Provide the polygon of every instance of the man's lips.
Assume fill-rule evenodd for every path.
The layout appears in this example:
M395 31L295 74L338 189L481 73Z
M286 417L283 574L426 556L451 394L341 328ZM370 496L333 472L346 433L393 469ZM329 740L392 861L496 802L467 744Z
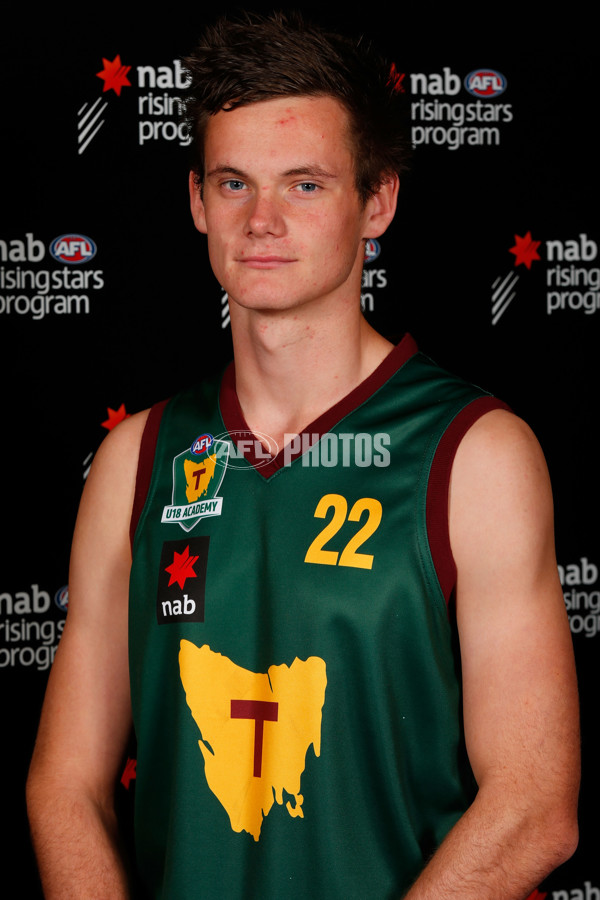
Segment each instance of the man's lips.
M288 258L272 255L241 257L237 259L237 262L251 268L263 269L283 267L291 263L295 262L295 258Z

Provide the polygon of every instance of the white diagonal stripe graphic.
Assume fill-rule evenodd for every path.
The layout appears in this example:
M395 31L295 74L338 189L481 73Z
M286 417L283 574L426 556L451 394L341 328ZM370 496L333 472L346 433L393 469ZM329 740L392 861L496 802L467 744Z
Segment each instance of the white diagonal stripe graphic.
M510 272L505 278L501 280L500 276L495 280L492 286L493 290L492 297L492 325L498 324L497 323L514 298L516 293L513 289L519 280L519 276Z
M97 110L102 98L100 98L87 110L87 103L82 106L78 114L80 118L78 125L78 129L79 133L78 140L79 145L78 154L81 155L104 124L104 120L97 122L106 109L108 104L106 102Z

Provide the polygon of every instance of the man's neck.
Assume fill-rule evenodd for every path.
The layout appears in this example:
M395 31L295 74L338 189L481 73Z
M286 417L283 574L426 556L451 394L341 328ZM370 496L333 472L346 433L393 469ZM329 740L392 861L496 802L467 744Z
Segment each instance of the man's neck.
M262 313L238 309L232 322L237 395L249 429L269 435L281 447L346 395L374 371L392 349L392 345L369 325L358 311L345 315L315 317L313 308L309 320L300 309L282 313Z

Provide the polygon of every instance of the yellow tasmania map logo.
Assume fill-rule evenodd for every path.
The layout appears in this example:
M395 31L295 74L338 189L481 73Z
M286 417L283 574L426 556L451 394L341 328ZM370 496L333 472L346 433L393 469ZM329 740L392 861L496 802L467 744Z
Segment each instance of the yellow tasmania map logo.
M229 442L216 439L206 433L195 440L189 449L177 455L173 461L173 482L172 503L163 508L161 522L178 524L186 531L190 531L200 519L221 514L223 499L217 495L225 474L230 448Z
M201 734L199 745L204 761L207 784L228 814L233 832L247 831L258 842L264 817L268 815L274 803L284 805L284 792L292 797L285 805L290 817L303 817L301 782L308 748L312 744L316 757L320 755L321 723L327 679L325 661L315 656L303 661L296 658L291 665L273 665L264 673L255 673L240 667L205 644L200 648L188 641L181 640L179 659L180 674L188 705Z

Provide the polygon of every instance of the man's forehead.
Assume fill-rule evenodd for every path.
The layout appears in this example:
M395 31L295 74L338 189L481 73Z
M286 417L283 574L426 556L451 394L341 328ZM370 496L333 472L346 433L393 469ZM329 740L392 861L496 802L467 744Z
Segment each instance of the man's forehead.
M206 132L208 136L213 131L222 132L226 130L250 129L259 123L264 127L272 128L282 132L286 130L301 127L308 129L315 128L342 138L349 127L349 117L347 111L339 101L327 95L308 96L304 95L288 95L259 101L226 106L213 115L208 119Z
M277 158L290 157L288 169L309 166L332 171L331 163L322 167L321 158L340 157L339 164L343 167L351 147L348 113L338 100L328 96L293 95L259 101L223 109L212 116L207 123L204 145L207 172L217 166L237 164L231 153L237 158L250 157L257 152ZM305 156L308 146L311 150L310 159ZM292 162L295 149L299 158Z

